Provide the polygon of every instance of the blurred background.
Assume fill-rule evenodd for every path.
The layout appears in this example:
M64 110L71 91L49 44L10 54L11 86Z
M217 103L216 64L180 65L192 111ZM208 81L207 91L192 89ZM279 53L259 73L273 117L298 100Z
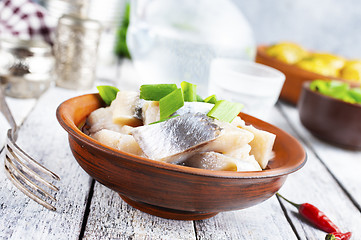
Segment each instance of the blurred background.
M361 7L361 2L357 0L349 0L345 1L333 0L280 0L276 1L264 0L254 0L250 1L244 0L234 0L235 4L239 7L251 25L254 32L256 43L273 43L285 40L294 41L309 49L329 52L341 55L348 58L361 58L361 15L359 10Z

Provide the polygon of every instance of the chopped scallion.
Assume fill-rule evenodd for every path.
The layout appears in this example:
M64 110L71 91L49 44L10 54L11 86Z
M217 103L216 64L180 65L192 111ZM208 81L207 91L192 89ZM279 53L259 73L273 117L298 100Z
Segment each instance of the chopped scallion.
M230 102L225 100L221 100L216 102L214 107L210 110L207 116L226 122L232 122L235 117L239 114L243 107L243 105L239 103Z
M183 93L184 101L189 102L196 102L197 100L197 96L196 91L197 85L189 83L185 81L183 81L182 83L181 81L181 86Z
M197 102L204 102L203 98L199 95L197 93Z
M160 118L160 120L162 120L168 117L175 112L184 105L184 101L183 96L182 89L178 88L169 94L165 96L159 100Z
M212 95L204 99L204 102L209 103L215 104L217 101L216 95Z
M112 101L116 98L116 96L119 91L119 89L113 86L109 86L103 85L101 86L97 86L98 91L100 96L107 105L110 105Z
M151 84L147 85L142 85L140 88L140 98L146 100L155 101L159 101L159 100L172 92L177 89L177 85L175 84Z

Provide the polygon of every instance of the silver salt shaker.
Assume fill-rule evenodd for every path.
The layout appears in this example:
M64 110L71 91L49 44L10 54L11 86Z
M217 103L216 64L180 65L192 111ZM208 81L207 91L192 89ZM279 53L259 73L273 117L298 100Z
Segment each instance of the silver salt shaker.
M40 40L24 40L14 38L10 39L0 39L0 82L6 95L17 98L34 98L39 97L42 93L48 89L53 79L54 61L54 57L52 53L52 49L50 45Z
M55 66L56 74L56 86L72 89L88 89L92 87L95 81L96 73L97 52L101 31L101 25L98 21L85 18L83 13L76 15L64 15L59 19L56 34L54 45L54 51L56 62Z

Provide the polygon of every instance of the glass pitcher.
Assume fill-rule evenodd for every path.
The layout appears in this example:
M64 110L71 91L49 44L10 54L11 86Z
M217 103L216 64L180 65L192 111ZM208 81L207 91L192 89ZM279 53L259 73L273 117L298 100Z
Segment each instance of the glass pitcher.
M197 92L204 97L207 93L209 71L211 61L216 58L225 57L254 61L256 49L251 28L239 9L229 0L181 0L132 0L130 10L130 23L127 35L127 44L132 57L135 68L141 79L141 84L168 83L178 83L186 81L197 84Z

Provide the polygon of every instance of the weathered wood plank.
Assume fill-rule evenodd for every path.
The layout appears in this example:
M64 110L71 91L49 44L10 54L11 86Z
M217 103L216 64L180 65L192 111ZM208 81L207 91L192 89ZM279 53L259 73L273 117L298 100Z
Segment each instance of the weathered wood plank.
M302 138L306 140L306 144L307 144L314 150L317 155L337 179L350 194L354 200L358 203L359 209L361 209L361 190L360 186L361 180L360 181L361 163L361 151L355 151L343 149L329 144L325 142L314 137L300 122L298 113L293 107L283 104L281 104L282 109L290 120L295 128ZM361 125L361 119L360 122Z
M1 166L0 183L0 239L77 239L80 231L86 202L91 181L90 177L78 166L71 153L67 141L67 134L58 123L56 119L55 112L57 107L62 101L81 93L57 88L52 88L43 96L39 100L36 106L24 123L20 130L18 144L27 152L36 159L61 177L61 181L55 184L61 189L56 195L58 202L54 204L58 210L54 212L48 210L39 205L28 198L15 188L5 176L3 168Z
M361 214L325 167L310 149L306 147L308 158L306 165L299 171L289 177L280 192L291 200L299 203L308 202L316 206L323 211L344 231L352 231L355 239L361 239ZM324 239L325 233L311 226L300 218L295 212L295 208L288 203L282 202L286 207L288 215L292 221L301 239ZM298 111L294 108L281 105L282 109L288 108L284 110L292 123L293 127L296 127L298 133L306 131L305 129L301 130L293 124L297 121L294 116ZM273 123L295 136L297 136L294 131L282 117L275 117ZM350 184L347 179L344 182L345 185ZM357 183L358 180L354 179ZM308 142L308 138L305 138ZM350 171L356 171L356 169Z
M37 99L18 99L14 98L6 97L7 104L8 104L14 118L17 124L17 125L21 125L23 122L35 105L37 101ZM4 116L0 113L0 150L5 143L7 130L11 127L10 126Z
M195 222L196 226L197 239L201 240L216 239L248 239L252 240L265 239L275 240L290 239L297 239L297 238L285 216L276 197L272 197L272 198L260 204L250 208L236 211L221 213L212 218Z
M179 221L160 218L142 212L130 206L121 199L117 193L96 182L89 215L87 225L85 230L84 239L151 239L178 240L195 239L195 235L193 223L192 221Z

